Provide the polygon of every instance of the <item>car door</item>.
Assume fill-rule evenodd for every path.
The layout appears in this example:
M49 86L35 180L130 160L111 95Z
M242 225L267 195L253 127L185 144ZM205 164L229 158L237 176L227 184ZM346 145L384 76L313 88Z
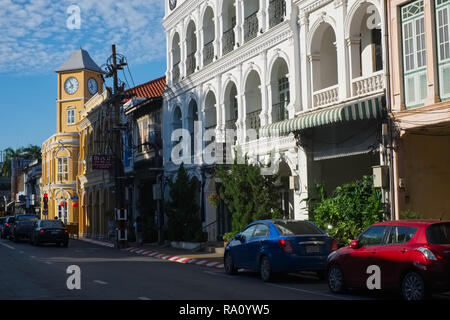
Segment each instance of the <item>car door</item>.
M247 263L249 268L256 270L259 268L259 256L264 244L264 240L265 242L269 236L269 229L268 225L262 223L258 223L256 227L252 237L248 240L246 245L247 247Z
M245 229L241 232L239 238L235 241L239 242L234 246L233 247L235 264L239 267L242 268L248 268L248 264L249 260L248 255L248 242L251 238L256 228L256 225L250 225Z
M403 271L408 263L408 257L410 249L408 247L408 243L414 236L419 228L406 226L392 226L387 234L385 243L377 249L374 259L374 264L379 266L381 271L381 285L382 289L388 289L396 287L399 283L399 280Z
M359 244L359 247L354 249L350 249L349 255L344 266L346 278L351 285L357 287L365 287L370 274L367 273L369 266L373 265L375 261L375 256L380 247L383 243L388 227L386 226L372 226L359 236L358 240Z

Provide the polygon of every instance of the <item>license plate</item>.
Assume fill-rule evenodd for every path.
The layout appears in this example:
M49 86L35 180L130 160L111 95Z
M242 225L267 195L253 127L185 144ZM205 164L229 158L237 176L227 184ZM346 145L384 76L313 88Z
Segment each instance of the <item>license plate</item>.
M319 246L306 246L306 253L319 253L320 251L320 250Z
M51 232L52 235L56 235L60 232L56 231Z

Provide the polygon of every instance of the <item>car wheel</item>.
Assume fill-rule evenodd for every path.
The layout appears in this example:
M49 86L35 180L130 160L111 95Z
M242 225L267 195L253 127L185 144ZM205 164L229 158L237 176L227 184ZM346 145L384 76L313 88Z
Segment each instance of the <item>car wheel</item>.
M234 264L234 262L231 253L228 251L225 256L224 263L224 268L226 273L230 275L233 275L237 273L237 270Z
M424 300L427 295L425 284L423 278L416 272L409 272L404 276L402 283L402 294L404 299L409 301L413 301Z
M336 293L344 293L346 290L343 272L342 272L341 268L337 265L332 265L329 270L328 273L328 285L331 292Z
M260 267L260 271L261 279L265 282L269 282L273 279L273 275L272 268L269 258L267 256L263 256L261 260Z

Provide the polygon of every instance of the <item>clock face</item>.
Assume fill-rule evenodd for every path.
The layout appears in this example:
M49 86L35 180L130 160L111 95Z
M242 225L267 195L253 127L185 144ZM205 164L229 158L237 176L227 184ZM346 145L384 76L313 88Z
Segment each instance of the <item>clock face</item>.
M169 5L171 10L172 10L176 7L177 1L175 0L169 0Z
M90 78L88 81L88 88L90 93L93 94L97 93L98 90L98 86L97 82L94 78Z
M73 77L71 77L67 79L64 86L66 92L71 95L78 91L79 84L77 79Z

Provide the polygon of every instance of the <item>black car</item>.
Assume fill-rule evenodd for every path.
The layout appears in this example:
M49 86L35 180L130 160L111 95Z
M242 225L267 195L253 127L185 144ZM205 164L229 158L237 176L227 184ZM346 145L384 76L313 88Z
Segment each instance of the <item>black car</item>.
M0 238L3 238L3 227L5 223L6 219L6 217L0 217Z
M15 219L11 229L9 240L13 240L16 242L24 238L29 239L31 234L32 229L35 222L39 219L38 216L30 214L20 214L15 216Z
M1 237L2 239L6 239L9 238L11 230L11 228L14 222L15 218L14 216L8 216L7 218L6 216L5 222L2 227L1 232Z
M37 220L35 223L31 232L30 243L37 246L43 243L54 243L60 246L61 244L65 247L68 247L69 238L69 234L67 229L63 222L59 220Z

